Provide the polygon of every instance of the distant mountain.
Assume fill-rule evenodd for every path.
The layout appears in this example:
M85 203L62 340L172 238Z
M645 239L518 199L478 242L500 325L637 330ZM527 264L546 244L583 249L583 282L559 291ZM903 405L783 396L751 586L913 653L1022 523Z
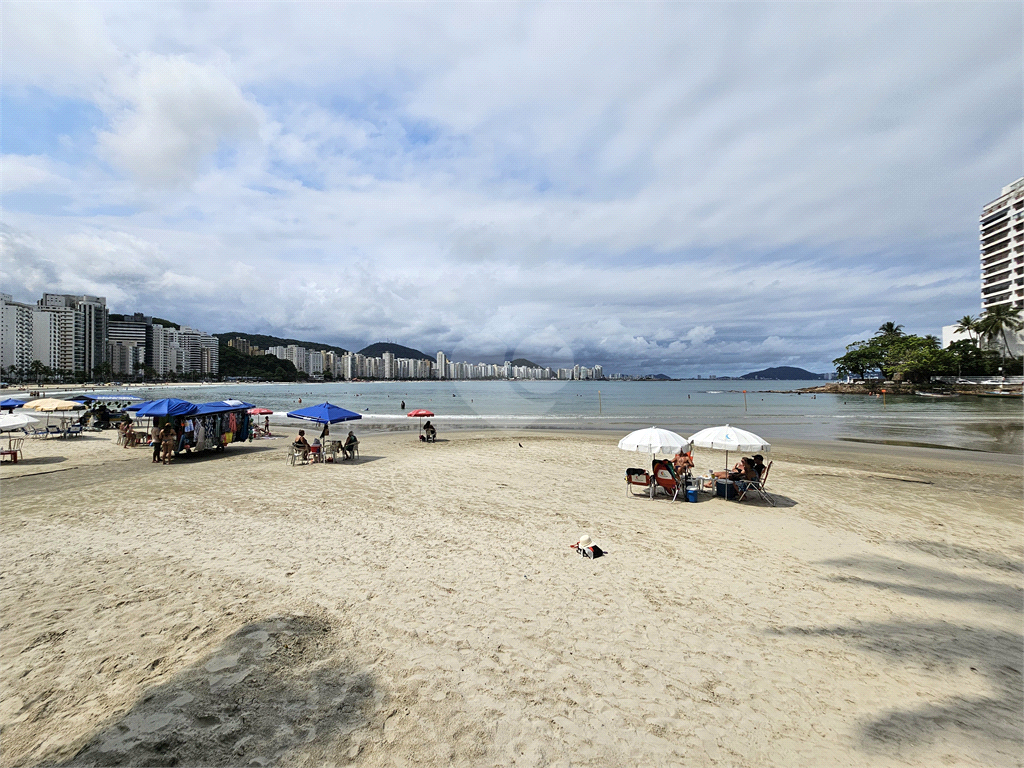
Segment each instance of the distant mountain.
M511 365L518 367L538 368L543 367L525 358L517 358L511 361Z
M294 345L318 351L326 350L333 351L339 354L344 354L349 351L340 347L327 344L321 342L305 341L295 339L283 338L266 335L236 332L214 334L224 345L231 339L236 337L245 339L251 344L265 350L270 347Z
M660 380L671 380L671 377L660 373L650 376L651 379Z
M426 354L418 350L398 344L383 342L379 342L370 345L359 351L359 354L369 357L381 357L384 352L392 352L397 358L414 359L421 359L435 361L435 357Z
M749 373L739 378L744 379L764 379L787 380L822 380L826 378L825 374L819 374L811 372L801 368L785 366L774 367L755 372Z

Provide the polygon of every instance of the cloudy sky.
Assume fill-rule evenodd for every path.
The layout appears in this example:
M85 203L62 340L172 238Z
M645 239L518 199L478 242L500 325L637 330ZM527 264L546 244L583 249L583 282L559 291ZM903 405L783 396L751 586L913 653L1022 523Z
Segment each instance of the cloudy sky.
M977 235L980 207L1024 173L1022 3L328 3L4 3L3 14L1 290L32 303L45 291L105 295L112 312L143 311L213 332L244 331L323 341L354 348L385 339L474 361L521 355L545 363L603 363L607 371L739 374L773 364L822 370L851 343L891 319L922 335L980 309Z

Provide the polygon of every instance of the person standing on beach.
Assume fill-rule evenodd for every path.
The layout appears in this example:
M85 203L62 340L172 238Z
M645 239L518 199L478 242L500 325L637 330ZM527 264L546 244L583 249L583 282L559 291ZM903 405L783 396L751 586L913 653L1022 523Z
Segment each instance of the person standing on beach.
M152 463L159 463L162 449L162 440L160 430L154 420L154 423L151 434L152 448Z
M162 452L161 456L163 464L168 465L172 459L171 455L177 441L177 434L170 421L161 431Z
M270 436L269 421L269 416L265 416L264 425L264 431L266 436Z

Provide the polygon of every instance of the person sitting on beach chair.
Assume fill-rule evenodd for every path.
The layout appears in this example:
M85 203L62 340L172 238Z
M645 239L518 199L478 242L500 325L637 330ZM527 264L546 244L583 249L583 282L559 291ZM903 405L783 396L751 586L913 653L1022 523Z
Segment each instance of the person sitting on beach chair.
M690 471L695 465L692 456L692 452L686 452L682 449L673 457L672 462L677 474L681 478L685 478L690 475Z
M765 467L763 455L759 454L753 456L753 468L757 478L760 479L763 475L765 471Z
M424 438L426 442L436 442L436 430L429 420L424 424Z
M755 480L757 475L754 469L754 460L748 457L744 457L729 471L718 471L713 473L714 477L720 479L726 479L734 481L747 480Z
M353 459L358 450L358 444L359 442L353 431L350 431L342 449L343 459Z
M301 458L303 462L307 462L310 451L310 445L307 439L306 439L304 430L299 430L298 435L292 446L296 451L301 451Z

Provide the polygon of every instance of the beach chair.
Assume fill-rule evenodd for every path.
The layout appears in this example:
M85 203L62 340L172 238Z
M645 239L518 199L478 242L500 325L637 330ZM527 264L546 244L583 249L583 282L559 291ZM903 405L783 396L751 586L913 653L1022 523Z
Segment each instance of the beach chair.
M58 425L48 425L46 428L46 437L56 437L63 438L65 434Z
M343 459L355 459L359 454L359 442L356 438L351 444L343 445L342 449Z
M290 465L294 466L297 462L301 464L306 464L307 460L304 456L305 452L302 448L291 445L286 460Z
M48 433L45 427L40 427L29 430L27 429L25 430L26 434L34 439L39 439L47 437Z
M658 487L665 491L666 495L671 494L674 502L681 491L685 494L685 487L681 484L674 467L671 462L659 459L655 459L652 463L653 479L652 498Z
M19 457L23 459L22 445L24 441L24 438L10 438L8 447L6 449L0 450L0 461L2 461L4 457L10 457L13 463L17 463Z
M641 468L627 468L625 474L627 495L649 495L653 496L653 486L651 474ZM642 493L636 493L635 488L643 488Z
M72 424L67 430L65 434L66 437L74 437L81 436L83 432L83 427L79 424Z
M776 506L776 502L773 496L765 490L766 482L773 462L769 462L759 479L752 481L739 481L742 485L736 501L743 501L748 494L759 497L763 500L767 502L772 506Z

